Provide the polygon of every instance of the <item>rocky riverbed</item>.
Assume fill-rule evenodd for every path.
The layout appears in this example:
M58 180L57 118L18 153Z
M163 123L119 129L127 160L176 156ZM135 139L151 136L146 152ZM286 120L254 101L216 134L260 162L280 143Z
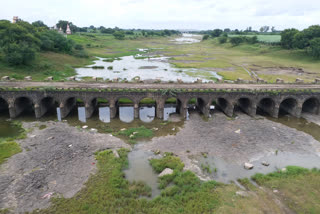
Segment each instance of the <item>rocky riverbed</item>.
M8 161L0 166L0 208L12 208L16 214L48 207L52 196L72 197L81 189L91 174L96 172L96 161L93 154L97 151L107 149L132 148L127 143L109 134L100 134L93 130L72 127L65 122L27 122L22 124L25 129L32 129L27 138L22 140L18 141L24 151L8 159ZM207 122L197 113L190 114L189 119L177 134L154 138L147 142L140 143L136 148L146 152L152 151L171 152L179 156L185 165L185 169L193 171L203 180L216 179L205 173L195 157L213 157L235 167L227 170L238 173L238 169L244 170L242 165L246 162L253 162L271 154L287 152L291 154L310 156L320 158L320 143L311 136L305 133L262 117L253 118L241 113L235 118L228 118L223 113L215 112ZM40 130L39 125L46 125L45 129ZM270 171L275 170L270 167Z
M49 206L51 196L57 195L65 197L71 197L81 189L91 174L95 172L96 168L96 161L93 154L97 151L108 149L117 149L122 147L131 148L121 140L112 136L96 133L95 130L81 130L70 126L66 123L48 122L43 123L35 122L23 123L24 129L34 129L28 133L28 138L18 141L23 151L13 156L5 163L0 166L0 207L14 209L16 213L22 213ZM48 127L42 130L36 127L43 125Z

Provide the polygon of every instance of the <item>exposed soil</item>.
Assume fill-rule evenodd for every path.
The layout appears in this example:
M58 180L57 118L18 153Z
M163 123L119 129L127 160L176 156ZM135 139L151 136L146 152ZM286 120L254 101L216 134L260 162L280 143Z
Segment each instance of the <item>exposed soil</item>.
M50 206L50 194L55 194L62 195L67 198L71 197L81 189L91 174L95 172L96 168L94 154L97 150L114 149L122 147L131 148L121 140L110 135L100 134L87 130L78 130L77 128L71 127L65 123L48 122L40 124L44 124L48 127L42 131L36 128L30 133L26 139L19 141L23 152L17 154L12 157L5 163L1 165L0 186L0 207L13 209L15 213L24 213L39 208L44 208ZM33 127L40 122L35 122L31 123L24 123L24 128L29 129Z
M253 71L257 72L261 74L274 75L299 75L312 74L314 73L306 72L303 68L289 67L263 67L256 65L252 65L254 66L250 67L252 71Z
M218 112L207 122L203 121L201 117L197 114L190 114L190 120L185 123L185 127L174 136L170 136L155 138L149 143L144 144L142 149L149 150L159 150L163 152L172 152L178 155L184 161L186 168L192 170L200 176L203 176L200 169L193 162L189 157L203 153L223 159L227 162L232 164L243 165L244 162L250 162L272 153L276 150L301 154L315 154L320 156L320 143L311 136L292 128L286 126L263 118L255 119L243 114L240 115L234 120L227 119L223 113ZM236 133L239 129L241 133Z

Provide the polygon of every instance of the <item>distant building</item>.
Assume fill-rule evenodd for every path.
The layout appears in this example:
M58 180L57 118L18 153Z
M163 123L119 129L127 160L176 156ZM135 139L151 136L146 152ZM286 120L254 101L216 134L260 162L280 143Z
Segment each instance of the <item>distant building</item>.
M67 24L66 34L69 35L71 35L72 34L69 24Z
M13 19L12 23L14 23L18 22L19 18L18 16L14 16Z
M63 34L64 34L64 33L61 27L60 27L58 31L58 33Z

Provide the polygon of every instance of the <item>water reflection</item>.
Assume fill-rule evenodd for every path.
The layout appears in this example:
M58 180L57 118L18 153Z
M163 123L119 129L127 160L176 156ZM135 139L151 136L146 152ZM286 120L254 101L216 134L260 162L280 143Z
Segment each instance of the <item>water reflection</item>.
M148 122L152 122L154 120L155 116L155 112L156 108L154 106L150 107L152 106L146 106L144 107L140 107L139 112L139 116L141 121L148 123Z
M110 123L110 108L108 107L99 107L99 120L105 123Z
M122 122L129 123L133 121L134 119L134 107L132 106L122 106L124 107L119 107L119 117Z
M58 108L56 108L57 118L58 121L62 121L61 114L61 110L58 106Z
M0 117L0 139L2 138L13 137L18 135L22 129L18 128L11 120L6 120L5 118L7 117Z
M164 108L164 121L167 121L169 118L171 113L172 114L177 113L177 110L175 105L166 105Z
M85 107L78 107L78 115L79 121L80 121L84 123L86 122L86 118Z
M158 179L157 175L153 170L149 163L148 158L154 156L152 152L143 151L136 148L133 151L128 154L128 162L129 164L128 169L124 170L125 175L127 179L131 182L136 181L141 181L143 182L152 188L152 197L154 197L160 194L160 190L158 189L158 185L159 185L157 181Z
M241 165L233 163L227 162L221 158L209 156L206 158L202 157L202 156L198 158L199 163L198 164L201 169L207 168L204 173L214 180L221 182L228 183L232 181L235 181L240 178L249 178L257 173L261 173L265 174L280 170L285 167L290 166L298 166L311 169L314 168L320 168L320 157L314 154L302 154L287 152L280 152L276 154L270 154L257 160L251 162L255 167L251 170L247 170ZM270 164L268 167L262 165L263 160L264 161Z

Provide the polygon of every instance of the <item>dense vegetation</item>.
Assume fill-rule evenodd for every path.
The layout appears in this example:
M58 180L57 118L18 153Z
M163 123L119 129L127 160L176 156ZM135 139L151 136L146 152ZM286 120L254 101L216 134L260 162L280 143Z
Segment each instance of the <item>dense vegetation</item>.
M69 54L74 54L81 57L89 57L78 45L78 50L74 49L75 45L73 41L67 38L55 31L49 30L39 22L33 24L27 23L29 22L20 21L14 24L2 19L0 22L0 55L8 64L13 65L27 65L34 61L38 52L43 51L48 51L64 53Z

